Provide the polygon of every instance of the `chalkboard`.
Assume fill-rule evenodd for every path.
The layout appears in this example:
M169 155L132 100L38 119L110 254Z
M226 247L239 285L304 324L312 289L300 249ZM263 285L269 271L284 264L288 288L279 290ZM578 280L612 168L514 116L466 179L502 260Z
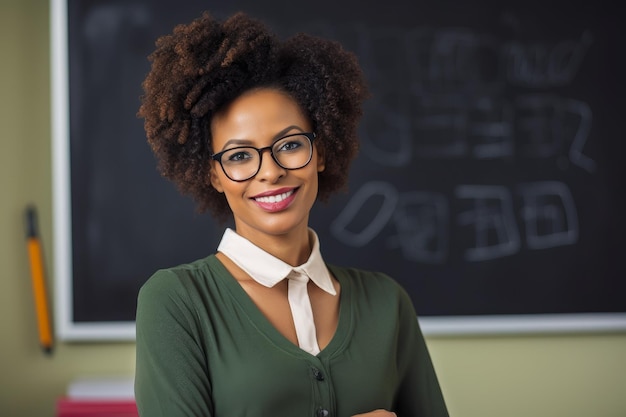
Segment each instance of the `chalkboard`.
M297 3L245 1L53 0L54 77L55 113L55 235L59 330L63 338L132 338L137 290L156 269L195 260L214 252L224 229L207 215L196 214L193 202L159 176L137 113L142 81L150 67L146 57L153 49L155 39L206 10L222 19L241 9L264 21L284 37L300 31L335 39L357 54L373 92L359 130L362 141L361 151L352 168L348 191L313 209L311 225L319 235L327 262L384 271L407 289L428 331L437 332L437 323L452 331L472 331L472 320L495 323L500 331L537 331L550 322L549 330L626 329L626 227L624 110L625 84L624 36L616 9L600 2L493 1L324 1Z

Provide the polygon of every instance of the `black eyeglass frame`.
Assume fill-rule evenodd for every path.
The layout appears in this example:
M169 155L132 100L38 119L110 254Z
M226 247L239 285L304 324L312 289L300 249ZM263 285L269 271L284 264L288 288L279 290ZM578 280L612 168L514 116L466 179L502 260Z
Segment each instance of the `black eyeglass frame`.
M217 153L210 155L211 159L219 162L223 172L231 181L238 182L243 182L252 178L258 174L262 164L262 153L266 150L268 150L274 162L283 169L290 170L294 170L303 168L309 164L312 159L313 151L313 143L316 137L315 132L299 132L286 135L276 139L270 146L260 148L256 148L252 146L239 146L232 148L226 149ZM305 136L309 140L311 147L309 158L302 166L294 168L289 168L282 165L276 158L272 149L277 142L293 136ZM256 171L253 174L246 178L237 180L230 177L224 168L221 159L224 154L237 149L253 149L257 151L259 155L259 164Z

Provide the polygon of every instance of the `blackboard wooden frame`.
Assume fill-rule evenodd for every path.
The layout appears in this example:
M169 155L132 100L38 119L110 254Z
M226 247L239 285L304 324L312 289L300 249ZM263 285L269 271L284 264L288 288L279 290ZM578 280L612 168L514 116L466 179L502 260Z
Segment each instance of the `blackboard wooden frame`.
M72 82L69 69L70 53L68 31L68 0L51 0L51 51L53 194L55 304L56 333L62 340L134 340L134 322L130 320L74 320L76 297L74 290L76 283L82 277L76 276L73 264L73 235L76 231L72 198L70 126L76 121L72 120L70 108L70 90ZM517 333L622 331L626 329L626 305L622 311L576 311L564 313L544 313L540 312L501 314L467 314L419 315L425 334L448 335L486 333ZM338 240L347 239L353 246L358 247L371 229L366 228L357 233L350 232L344 209L334 220L330 226ZM353 192L350 199L345 199L340 203L346 207L358 200L359 192L369 191L373 195L391 195L386 201L397 203L397 197L384 181L372 180ZM582 171L593 169L594 159L586 156L582 144L570 147L569 163L577 164ZM459 199L482 192L496 195L503 190L491 185L478 189L471 185L457 185L452 195ZM429 196L424 193L406 193L401 196L406 204L418 202ZM425 143L418 151L426 155L441 152L431 143ZM414 262L437 263L435 250L429 259L420 261L420 253L410 253ZM536 245L551 245L549 241L536 234ZM475 147L475 151L494 152L493 146L486 144L483 148ZM560 194L558 184L550 189L565 199L569 198L567 192ZM527 199L536 198L537 187L524 194ZM567 235L559 236L561 242L566 242L574 237ZM381 80L372 73L374 87ZM437 277L441 277L427 265L425 269ZM473 256L485 256L484 252L474 251ZM383 151L377 155L383 159L387 157ZM357 166L356 175L364 174ZM613 242L624 249L623 242ZM455 145L451 142L449 150L453 150ZM624 223L618 224L621 232ZM402 124L402 119L393 122ZM363 146L367 150L368 142ZM532 234L527 231L527 238ZM452 281L452 286L459 283Z

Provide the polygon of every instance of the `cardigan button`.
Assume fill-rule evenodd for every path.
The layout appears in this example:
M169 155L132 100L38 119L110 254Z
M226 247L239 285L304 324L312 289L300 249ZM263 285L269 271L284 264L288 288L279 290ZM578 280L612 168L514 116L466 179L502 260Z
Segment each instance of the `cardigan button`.
M329 415L329 411L325 409L319 409L317 413L317 417L328 417Z
M315 378L319 381L323 381L324 380L324 376L322 372L318 369L316 368L312 368L313 374Z

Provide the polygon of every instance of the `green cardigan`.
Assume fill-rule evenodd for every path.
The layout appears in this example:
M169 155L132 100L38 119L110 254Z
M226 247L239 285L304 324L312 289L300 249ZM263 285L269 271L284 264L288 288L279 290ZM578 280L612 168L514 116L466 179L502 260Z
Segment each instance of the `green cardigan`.
M409 296L397 283L384 274L327 266L341 285L339 323L333 339L316 357L306 353L283 337L260 312L238 283L215 256L211 255L193 263L158 271L144 284L139 293L137 313L135 396L140 415L144 417L214 416L221 417L347 417L381 408L395 411L399 417L439 417L448 415L439 385Z

